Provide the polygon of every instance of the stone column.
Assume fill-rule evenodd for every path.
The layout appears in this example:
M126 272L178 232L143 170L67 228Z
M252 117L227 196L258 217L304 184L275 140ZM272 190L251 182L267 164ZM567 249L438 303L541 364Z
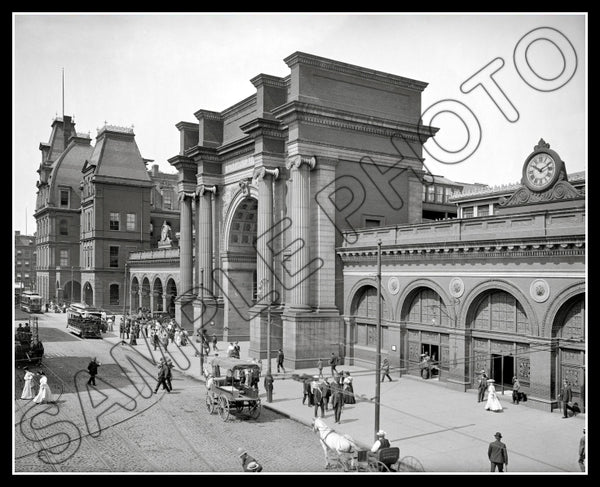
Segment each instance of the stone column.
M196 242L196 259L197 263L196 268L197 282L198 293L200 287L201 271L203 268L203 283L205 295L212 295L213 291L212 279L213 261L213 235L212 200L215 193L216 195L216 186L209 186L202 184L197 191L198 198L197 213Z
M163 292L163 296L162 298L163 304L162 309L163 307L163 312L167 312L167 297L166 292Z
M310 258L309 246L310 224L310 217L309 208L310 198L309 171L316 166L316 158L297 155L289 159L286 166L290 173L292 206L289 210L291 214L291 237L290 242L292 247L291 266L291 287L288 307L293 310L309 310L309 270L308 266Z
M272 237L273 239L273 181L277 179L279 175L279 169L269 169L262 167L257 171L256 178L256 182L259 194L257 222L257 283L259 287L259 298L269 296L269 294L274 287ZM271 301L275 296L271 296Z
M192 297L193 293L193 287L192 276L193 272L192 265L192 200L190 194L185 192L180 194L180 240L179 244L180 248L180 275L181 289L179 293L181 296Z

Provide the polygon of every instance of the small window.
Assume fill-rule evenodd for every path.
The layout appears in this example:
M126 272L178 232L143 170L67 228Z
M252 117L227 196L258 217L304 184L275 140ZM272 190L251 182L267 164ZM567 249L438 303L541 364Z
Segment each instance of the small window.
M110 212L110 222L109 229L112 230L117 230L117 232L120 228L120 216L118 212Z
M112 267L118 267L119 265L119 247L117 246L110 246L110 261L109 266Z
M67 250L60 250L60 266L63 267L69 266L69 251Z
M462 211L462 214L463 218L472 218L474 214L474 210L473 207L464 207Z
M422 201L424 202L426 201L427 193L427 187L428 186L424 185L422 187Z
M369 218L365 218L365 227L368 228L377 227L381 226L381 220L379 219Z
M66 220L60 220L59 227L59 233L64 236L68 235L68 221Z
M436 186L435 189L435 199L436 203L443 203L443 201L444 187L440 186Z
M166 209L172 209L172 201L170 192L165 192L163 195L163 208Z
M110 305L119 305L119 285L117 284L111 284L109 288L109 295Z
M134 213L128 213L127 216L127 231L135 231L136 227L136 214Z
M69 206L69 199L70 193L68 189L61 189L60 192L60 207L64 207L68 208Z
M488 216L489 214L489 207L488 205L484 205L482 206L478 206L478 216Z
M428 193L427 201L429 202L433 202L434 200L434 193L435 189L434 185L429 185L427 189L427 195Z

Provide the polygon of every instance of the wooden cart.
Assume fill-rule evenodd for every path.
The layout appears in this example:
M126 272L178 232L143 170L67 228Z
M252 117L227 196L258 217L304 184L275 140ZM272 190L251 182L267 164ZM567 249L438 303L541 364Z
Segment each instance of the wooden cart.
M258 392L258 388L250 387L249 382L253 372L256 373L260 371L259 365L253 362L229 357L215 357L210 362L212 370L211 375L207 381L206 405L210 414L217 412L223 421L227 421L231 413L243 414L256 420L260 415L261 409L261 402Z

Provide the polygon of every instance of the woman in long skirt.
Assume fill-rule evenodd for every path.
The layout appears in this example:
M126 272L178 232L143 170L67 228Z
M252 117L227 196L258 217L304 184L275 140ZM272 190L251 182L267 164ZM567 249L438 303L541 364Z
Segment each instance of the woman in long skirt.
M492 379L487 379L488 389L488 396L487 401L485 407L486 410L490 410L495 412L499 412L503 410L503 409L497 396L494 384L495 381Z
M347 370L343 381L344 403L347 404L355 404L356 402L354 394L353 385L353 378Z
M24 379L25 384L22 392L21 399L28 400L34 399L35 395L33 391L32 382L34 377L33 373L29 371L27 367L24 367L25 372Z
M40 387L38 393L33 400L35 403L39 404L51 402L55 402L50 388L47 383L47 378L42 370L39 372L40 378Z

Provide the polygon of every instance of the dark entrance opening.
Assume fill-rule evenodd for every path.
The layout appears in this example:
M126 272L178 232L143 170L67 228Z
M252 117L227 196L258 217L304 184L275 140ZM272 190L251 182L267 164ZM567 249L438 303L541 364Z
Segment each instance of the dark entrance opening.
M429 355L431 367L429 368L429 372L428 377L434 377L439 375L439 345L429 344L423 343L421 347L422 348L421 353Z
M512 388L512 378L514 375L514 356L504 355L492 354L492 365L491 378L493 378L497 387L503 385L508 388Z

